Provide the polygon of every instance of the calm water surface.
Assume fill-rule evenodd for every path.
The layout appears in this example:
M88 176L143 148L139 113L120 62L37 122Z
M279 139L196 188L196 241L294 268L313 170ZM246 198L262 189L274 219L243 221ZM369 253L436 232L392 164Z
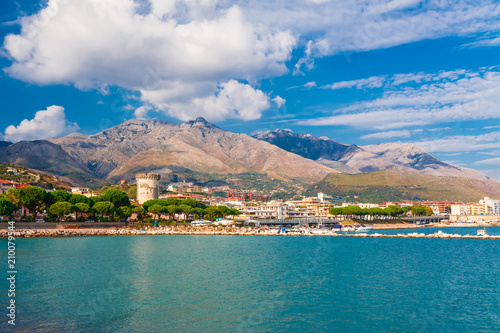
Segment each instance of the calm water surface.
M16 331L26 332L313 332L497 332L500 325L500 241L467 239L397 239L306 237L198 236L110 236L106 237L38 238L16 240L18 266L17 295L18 313ZM0 288L2 304L0 331L9 331L5 318L6 283L4 268ZM0 241L2 258L6 258L6 239Z

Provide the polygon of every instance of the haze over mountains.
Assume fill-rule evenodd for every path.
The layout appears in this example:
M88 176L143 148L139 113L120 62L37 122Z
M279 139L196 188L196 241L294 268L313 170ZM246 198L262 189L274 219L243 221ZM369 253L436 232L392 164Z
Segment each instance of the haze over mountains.
M253 137L224 130L200 118L180 124L156 120L131 120L93 135L76 133L57 139L12 143L0 142L0 161L29 167L71 177L89 186L103 180L110 182L123 178L131 180L137 172L154 172L162 174L165 180L172 179L172 175L190 172L225 175L247 173L265 174L270 178L310 184L320 181L330 174L348 173L357 174L393 168L425 175L471 179L480 188L485 188L486 184L498 184L500 193L500 184L477 171L447 164L438 160L415 145L390 143L360 147L337 142L324 137L319 138L283 130L270 131Z

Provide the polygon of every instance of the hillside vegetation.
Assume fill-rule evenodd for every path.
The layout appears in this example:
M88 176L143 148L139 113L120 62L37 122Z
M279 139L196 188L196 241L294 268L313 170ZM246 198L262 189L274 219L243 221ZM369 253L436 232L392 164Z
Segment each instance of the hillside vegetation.
M364 202L402 201L405 200L444 200L464 202L471 201L476 201L484 197L490 195L477 187L474 181L465 178L453 177L439 177L426 175L394 168L355 175L347 174L331 174L325 177L324 179L308 188L310 194L321 192L336 196L345 197L349 199Z

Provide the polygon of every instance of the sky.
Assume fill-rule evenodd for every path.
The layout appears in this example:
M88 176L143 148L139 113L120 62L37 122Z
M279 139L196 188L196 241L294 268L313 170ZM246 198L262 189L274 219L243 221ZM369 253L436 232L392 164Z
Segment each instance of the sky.
M134 118L182 122L201 116L223 128L234 132L251 134L281 128L361 146L386 142L414 143L445 162L476 169L500 181L500 3L492 0L459 1L377 0L278 0L274 1L158 0L80 0L20 1L3 0L0 5L0 32L2 39L0 54L0 139L13 142L64 136L76 131L90 135Z

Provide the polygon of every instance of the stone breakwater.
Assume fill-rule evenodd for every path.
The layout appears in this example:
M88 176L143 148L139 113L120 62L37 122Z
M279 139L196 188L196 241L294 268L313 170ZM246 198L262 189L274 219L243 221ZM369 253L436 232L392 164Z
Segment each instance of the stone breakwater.
M391 238L442 238L465 239L500 239L500 235L484 235L486 236L470 235L449 234L439 231L432 234L415 233L390 235L375 233L368 233L350 234L330 232L318 233L299 232L283 233L279 233L275 230L258 230L247 228L227 228L223 229L203 228L153 228L149 229L109 228L104 229L22 229L16 230L12 235L17 238L44 237L78 237L87 236L152 235L237 235L260 236L280 236L284 237L303 236L342 237L368 237ZM0 230L0 238L8 238L8 230Z

